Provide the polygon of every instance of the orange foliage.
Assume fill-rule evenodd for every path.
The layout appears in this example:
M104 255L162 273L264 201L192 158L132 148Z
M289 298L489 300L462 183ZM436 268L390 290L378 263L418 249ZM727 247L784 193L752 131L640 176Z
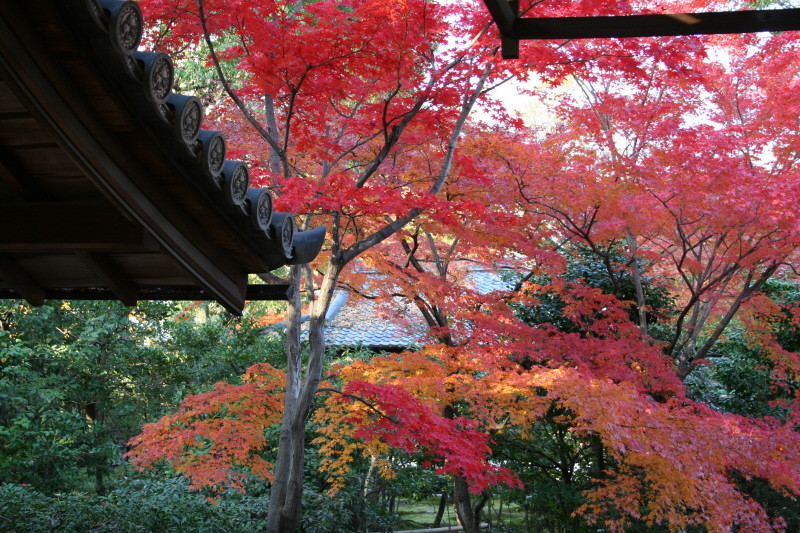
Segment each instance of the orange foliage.
M282 389L285 378L285 373L263 362L248 368L241 385L233 385L223 382L216 383L211 391L185 397L177 413L165 416L157 422L145 425L141 434L130 440L129 444L134 448L125 455L137 469L150 468L163 461L188 478L193 489L208 488L216 492L229 487L241 490L248 475L270 480L273 465L261 456L268 444L264 431L280 422L283 399Z
M652 524L666 523L674 530L701 523L711 531L729 531L732 524L747 525L749 532L774 531L765 511L737 490L731 479L732 472L765 478L781 490L800 495L800 438L791 425L767 424L717 412L680 396L661 403L628 381L615 382L579 368L497 368L468 350L428 347L420 352L374 358L368 362L359 362L340 369L338 375L347 385L343 391L368 399L386 416L378 416L373 408L333 395L316 418L324 425L318 442L327 458L323 464L336 488L358 453L385 458L392 449L427 453L426 432L414 433L412 418L423 421L425 431L436 433L444 422L437 414L458 400L458 412L472 421L460 431L480 428L483 432L479 442L482 448L492 434L513 429L532 438L534 425L555 405L565 410L559 421L577 435L596 435L617 465L598 481L580 512L606 521L609 508L621 512L620 517L604 523L613 531L622 531L631 517ZM457 473L469 479L470 449L461 443L450 460L463 463ZM472 480L473 488L480 489L493 480Z
M513 487L522 487L517 478L506 469L496 466L489 461L489 436L478 430L475 422L462 417L445 417L424 402L396 385L371 383L364 381L350 381L344 389L344 395L333 395L326 400L326 409L317 412L317 420L323 424L320 430L322 436L315 441L324 457L320 468L328 474L332 493L344 486L344 477L357 453L366 456L386 456L392 449L422 455L421 467L432 468L439 474L459 476L467 482L472 492L479 493L492 485L503 483ZM391 477L389 463L384 460L382 472L385 477Z

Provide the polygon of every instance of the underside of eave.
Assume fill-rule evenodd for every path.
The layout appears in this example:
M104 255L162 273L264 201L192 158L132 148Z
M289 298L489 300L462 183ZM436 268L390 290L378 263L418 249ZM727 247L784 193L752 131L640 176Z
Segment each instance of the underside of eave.
M10 3L0 4L0 75L5 86L26 108L3 117L25 122L29 113L74 167L102 193L83 202L30 201L37 191L27 191L24 178L9 186L0 179L0 207L21 219L0 228L0 286L0 298L23 297L36 304L45 298L117 299L130 304L139 299L163 299L167 294L177 299L215 299L234 314L241 314L246 299L287 299L288 285L247 287L248 273L267 272L284 263L270 254L268 244L274 248L265 232L250 229L250 218L241 206L215 204L223 194L219 191L206 192L207 184L192 184L198 165L195 154L173 139L142 90L138 89L118 54L108 48L108 35L98 29L84 1L70 1L32 4ZM92 270L98 282L89 286L84 282L54 286L32 276L24 263L47 246ZM162 256L185 273L153 286L142 286L115 264L113 254L142 253L144 257ZM83 228L78 237L67 222L80 212L97 227ZM14 158L0 146L0 173L15 174ZM25 225L25 215L35 217L31 225ZM240 223L230 224L230 215ZM225 247L214 244L224 239ZM103 231L113 226L114 232Z

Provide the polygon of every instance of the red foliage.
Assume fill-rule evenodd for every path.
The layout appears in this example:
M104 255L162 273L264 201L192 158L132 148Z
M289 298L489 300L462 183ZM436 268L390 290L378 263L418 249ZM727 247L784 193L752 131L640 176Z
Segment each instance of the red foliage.
M253 166L258 183L275 189L278 209L324 218L332 230L328 274L360 253L366 265L391 275L392 283L372 288L362 271L347 274L347 282L384 298L402 294L427 314L432 333L444 343L398 357L380 357L339 370L346 396L332 394L317 415L323 426L320 443L331 477L341 476L358 452L380 458L394 449L425 456L423 465L466 479L475 492L500 481L515 486L516 478L491 463L491 435L513 428L526 436L554 405L565 411L559 422L576 435L597 437L618 466L598 482L582 512L598 517L613 507L622 517L606 525L620 531L630 517L679 529L698 522L713 531L767 531L773 528L763 510L735 489L731 472L764 478L779 490L800 494L797 422L756 421L716 412L687 400L681 380L707 353L699 339L713 339L738 312L755 343L768 347L778 378L798 375L798 357L779 348L764 330L771 311L756 291L783 264L796 262L800 174L797 168L799 94L796 35L689 37L525 43L522 63L500 63L485 7L481 3L374 0L298 2L251 0L204 0L209 32L234 37L235 45L218 52L244 72L236 91L247 107L276 113L273 137L259 135L229 103L219 103L209 117L230 135ZM241 486L245 473L269 477L264 430L279 421L280 373L271 368L239 385L217 384L211 392L186 398L179 412L146 427L129 456L139 468L165 460L199 487ZM661 347L626 319L626 304L585 284L563 282L564 261L559 249L567 242L580 245L606 260L617 250L625 260L609 267L658 280L680 299L674 339ZM476 79L490 86L511 77L525 80L536 75L546 83L523 89L547 101L554 86L569 79L575 88L552 105L553 126L531 132L494 102L487 102L485 120L502 126L472 123L459 130L457 122L470 96L486 98ZM499 260L550 277L551 283L526 292L485 295L458 284L465 277L451 266L456 257L485 265ZM728 3L702 0L661 2L656 10L642 2L550 1L521 2L529 17L665 11L714 10ZM154 36L160 46L176 49L196 46L201 32L195 0L141 0L149 21L162 23L169 32ZM532 327L517 320L508 303L536 304L537 291L552 291L565 302L564 315L582 330L566 334L551 325ZM396 232L397 240L363 255L358 245L414 210L414 224ZM451 160L446 157L454 134L462 143Z
M487 459L490 454L489 436L478 429L476 422L462 417L447 418L431 411L430 407L400 387L384 384L374 384L363 381L352 381L343 391L350 396L339 400L353 402L352 396L369 401L380 411L380 416L371 410L357 409L347 416L343 421L356 428L352 438L367 442L377 439L394 448L410 453L422 453L426 458L424 465L433 468L437 473L458 476L466 480L472 492L479 493L492 485L503 483L513 487L522 487L516 477L506 469L495 466Z

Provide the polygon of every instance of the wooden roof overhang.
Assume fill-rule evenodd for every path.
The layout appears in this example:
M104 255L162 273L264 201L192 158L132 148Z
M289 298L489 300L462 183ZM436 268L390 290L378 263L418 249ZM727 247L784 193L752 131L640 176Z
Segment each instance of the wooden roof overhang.
M515 59L519 57L519 40L526 40L640 37L709 34L742 33L800 30L800 9L753 10L721 12L571 17L520 17L518 0L483 0L487 7L500 33L502 44L502 58Z
M201 130L202 107L196 98L171 93L174 72L168 55L137 52L142 29L141 13L135 3L113 0L0 1L0 298L24 298L36 305L47 299L118 299L130 305L141 299L214 299L233 313L241 313L246 299L286 299L289 285L248 285L248 274L265 273L283 265L307 262L319 252L324 236L324 227L296 235L292 216L272 213L270 191L250 188L247 165L225 159L225 139L217 132Z

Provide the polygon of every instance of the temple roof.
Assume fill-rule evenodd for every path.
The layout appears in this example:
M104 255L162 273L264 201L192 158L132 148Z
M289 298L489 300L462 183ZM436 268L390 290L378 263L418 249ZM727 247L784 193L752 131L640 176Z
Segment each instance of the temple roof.
M378 301L361 297L344 289L340 289L335 298L328 316L328 322L325 333L326 346L336 348L351 348L362 347L374 350L397 351L416 348L424 344L435 342L428 334L428 327L422 314L415 306L399 298L388 300Z
M136 3L113 0L55 0L0 3L0 298L23 297L36 305L46 298L115 298L132 305L138 299L215 299L233 313L241 313L245 299L284 299L288 285L248 285L248 274L265 273L283 265L307 262L316 255L324 237L324 227L296 235L293 216L272 213L272 196L267 189L250 189L247 164L226 159L226 139L218 132L202 130L202 107L198 98L172 93L173 67L168 54L138 51L144 23Z

